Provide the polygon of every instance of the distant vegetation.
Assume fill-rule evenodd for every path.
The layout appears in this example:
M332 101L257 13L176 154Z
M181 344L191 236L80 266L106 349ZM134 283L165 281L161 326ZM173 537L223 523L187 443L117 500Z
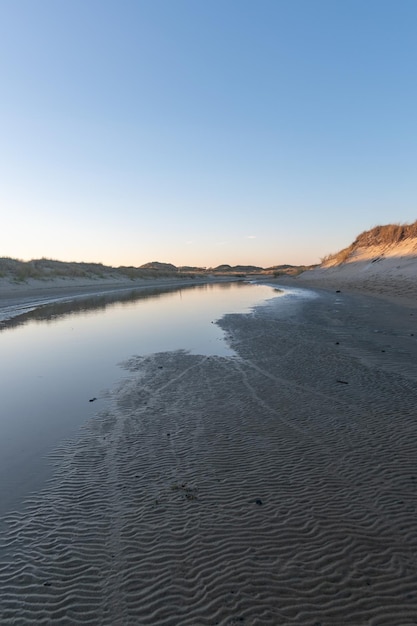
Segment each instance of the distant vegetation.
M171 277L202 277L206 275L225 275L239 277L243 277L247 275L271 275L275 276L288 275L296 275L311 267L286 265L274 266L266 269L250 265L246 266L242 265L232 266L224 264L213 268L203 268L187 266L179 267L169 263L151 262L138 267L131 266L127 267L123 266L115 268L98 263L63 262L44 258L30 261L23 261L3 256L0 260L0 277L16 283L23 283L31 279L46 281L57 278L66 279L86 279L95 280L99 279L120 280L126 279L133 280L141 278L145 279Z
M326 264L339 265L348 260L353 253L361 248L367 248L375 246L387 246L397 244L407 239L417 238L417 220L410 224L399 224L379 225L369 230L362 232L355 240L355 241L346 248L336 253L328 255L321 259L322 264Z
M243 275L272 275L275 277L286 275L291 276L295 276L308 269L311 269L316 266L296 266L285 264L265 268L254 266L250 266L236 265L238 266L222 265L218 266L209 270L212 273Z
M280 266L275 266L268 269L268 272L274 274L274 277L285 276L293 276L293 277L297 276L305 271L310 269L314 269L318 265L312 265L306 266L304 265L300 266L286 265L278 265Z
M154 262L150 262L140 266L139 269L143 269L148 270L148 269L161 271L168 272L177 272L178 268L174 265L169 263Z
M190 276L190 273L183 273L173 266L166 264L156 264L161 267L152 267L152 263L147 267L140 268L123 266L116 268L97 263L64 262L47 259L24 261L3 257L0 261L0 277L6 278L14 282L25 282L29 279L48 280L57 278L70 279L80 278L89 279L112 279L116 280L127 279L131 280L142 278L181 276Z
M223 264L211 269L211 271L217 272L228 273L244 272L245 273L257 273L265 271L263 268L256 266L242 266L244 265L231 266L227 264Z

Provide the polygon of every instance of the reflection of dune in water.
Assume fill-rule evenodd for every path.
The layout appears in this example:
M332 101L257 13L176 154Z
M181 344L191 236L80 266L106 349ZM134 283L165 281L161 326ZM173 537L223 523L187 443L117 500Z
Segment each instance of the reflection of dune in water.
M159 298L168 294L175 294L187 290L200 291L198 292L215 290L224 292L241 287L247 287L247 282L233 280L229 282L215 282L199 284L195 282L191 284L176 284L164 287L160 286L153 287L127 288L119 289L106 292L85 295L78 293L66 296L51 298L50 300L40 299L41 300L27 298L21 303L8 306L2 306L0 310L0 331L5 328L12 328L26 323L32 320L45 321L78 314L86 314L93 311L104 310L114 305L130 304L142 300Z
M11 308L7 312L7 317L0 329L18 326L26 323L31 320L46 321L72 315L82 314L83 315L88 313L106 309L115 304L127 304L144 299L155 299L171 292L177 292L179 288L162 288L148 289L139 291L135 290L129 290L123 292L100 294L89 297L79 296L70 300L50 302L46 304L40 303L33 303L26 306L30 309L26 312L20 313L21 309L25 309L25 304L18 307ZM180 289L197 288L196 286L187 286Z

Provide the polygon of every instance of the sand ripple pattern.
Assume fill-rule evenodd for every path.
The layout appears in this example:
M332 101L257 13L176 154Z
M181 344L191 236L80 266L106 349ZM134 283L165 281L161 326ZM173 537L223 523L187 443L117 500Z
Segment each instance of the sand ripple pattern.
M407 358L412 365L415 353L403 354L392 335L393 350L388 356L380 351L379 339L362 309L322 297L288 320L276 315L274 306L261 308L253 315L225 317L222 321L239 358L202 357L180 352L132 358L125 364L132 376L112 391L107 410L90 422L79 440L67 443L55 454L56 475L42 493L33 496L24 513L9 515L1 546L0 593L0 623L23 625L198 625L409 626L417 624L417 392L411 369L405 374Z

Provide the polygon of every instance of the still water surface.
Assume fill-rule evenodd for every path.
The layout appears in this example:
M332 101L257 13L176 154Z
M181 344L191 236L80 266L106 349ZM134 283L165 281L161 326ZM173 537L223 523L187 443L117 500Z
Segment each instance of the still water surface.
M126 375L119 364L132 356L182 349L198 354L229 356L234 354L224 339L223 331L214 322L225 314L249 311L251 307L279 294L271 286L227 283L195 286L190 288L150 293L131 292L112 300L108 295L90 300L80 299L74 302L49 305L15 320L0 332L0 514L20 506L25 496L43 485L50 472L45 456L63 439L74 436L81 425L104 406L106 390ZM92 403L88 402L93 396L98 400Z

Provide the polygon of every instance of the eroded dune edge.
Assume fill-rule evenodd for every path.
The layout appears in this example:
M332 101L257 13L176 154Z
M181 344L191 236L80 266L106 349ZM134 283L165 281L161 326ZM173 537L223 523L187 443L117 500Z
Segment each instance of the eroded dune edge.
M407 238L399 242L391 243L372 243L372 235L378 228L364 233L357 239L371 237L371 242L366 245L361 245L355 242L347 249L325 260L319 267L302 273L297 280L301 286L309 285L317 288L346 290L353 292L366 294L401 303L406 306L416 306L417 300L417 237ZM388 231L396 226L381 227L382 233ZM411 226L417 229L417 223ZM340 261L346 256L346 261Z
M221 322L239 356L228 358L196 356L181 352L131 358L126 364L131 376L109 393L108 409L89 422L78 440L64 444L55 454L56 475L43 492L33 496L26 511L9 515L5 520L0 576L0 624L149 624L166 625L263 624L406 626L417 623L417 475L415 456L417 437L416 338L417 314L377 300L331 293L294 308L287 318L277 300L252 314L226 316Z

